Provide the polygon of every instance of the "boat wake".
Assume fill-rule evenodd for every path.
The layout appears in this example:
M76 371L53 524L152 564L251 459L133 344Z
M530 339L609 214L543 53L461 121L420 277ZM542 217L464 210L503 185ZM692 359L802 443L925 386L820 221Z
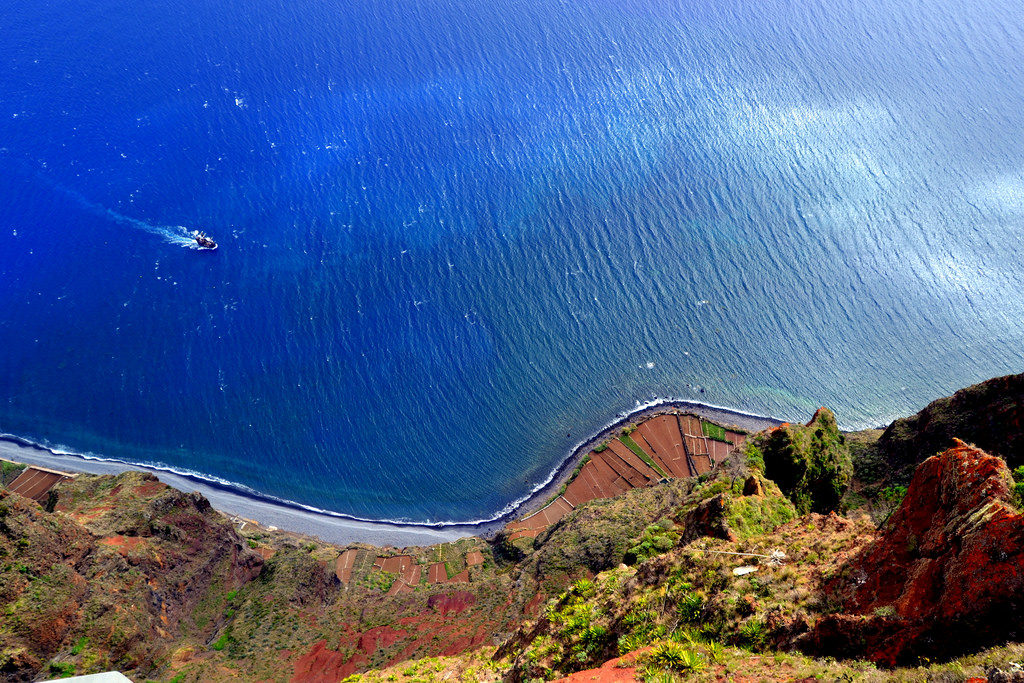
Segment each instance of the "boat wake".
M170 226L154 224L128 216L93 202L76 191L57 184L53 185L90 212L122 225L142 230L161 238L166 242L183 248L194 249L198 250L200 248L193 235L192 231L183 226Z
M88 212L123 226L141 230L161 238L166 242L184 248L199 250L202 248L197 242L193 231L183 226L159 225L131 217L92 201L83 194L52 179L35 169L31 169L27 164L9 159L24 172L30 174L47 186L75 203Z

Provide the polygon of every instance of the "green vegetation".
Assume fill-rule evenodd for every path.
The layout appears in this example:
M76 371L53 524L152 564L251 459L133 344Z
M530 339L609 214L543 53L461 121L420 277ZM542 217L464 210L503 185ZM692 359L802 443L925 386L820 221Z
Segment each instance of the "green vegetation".
M755 444L754 440L750 440L745 443L744 452L745 464L749 469L759 471L763 473L765 469L764 455L760 448Z
M397 574L376 570L372 570L367 576L364 581L364 585L368 587L373 588L385 593L389 590L397 579ZM446 563L446 573L448 573L449 569ZM450 573L447 578L450 578Z
M785 497L768 495L763 497L751 496L730 496L727 500L727 511L726 518L728 526L736 535L741 540L769 533L797 516L795 507Z
M6 486L13 482L16 477L25 469L25 465L4 460L0 460L0 485Z
M212 650L220 651L224 649L231 641L231 637L230 633L226 632L219 637L211 646Z
M784 425L756 437L747 452L748 460L755 459L758 451L764 463L765 475L776 482L784 493L789 497L801 514L811 512L826 513L837 509L852 476L852 462L849 448L843 435L839 431L834 416L829 410L823 408L818 410L810 423L806 426Z
M76 668L75 664L68 662L57 663L52 661L48 666L50 675L57 678L69 678L75 676Z
M1014 482L1013 489L1013 493L1015 504L1020 508L1024 508L1024 465L1016 467L1012 471L1012 477Z
M620 440L621 442L653 469L663 478L667 478L668 476L653 459L653 458L644 451L628 434L624 429Z
M633 489L616 498L594 500L582 505L538 537L535 550L529 560L530 571L552 585L553 593L563 590L570 582L586 572L595 573L620 565L631 548L637 545L648 524L669 514L686 500L693 487L693 481L680 479L652 488Z
M701 655L693 650L689 649L682 644L671 640L666 640L655 645L644 659L645 665L675 671L696 671L703 668L703 659Z
M89 640L88 636L82 636L76 643L71 650L71 654L76 656L80 654L88 644Z
M726 430L722 426L709 422L705 420L701 420L701 425L704 436L714 440L727 443L731 443L726 437Z
M877 499L878 503L885 511L885 515L883 522L897 509L907 493L907 486L896 485L883 488L879 493Z
M626 556L626 563L631 564L644 561L650 558L668 551L678 543L680 535L675 529L675 525L669 518L663 518L654 524L647 526L643 534L636 544L630 548Z

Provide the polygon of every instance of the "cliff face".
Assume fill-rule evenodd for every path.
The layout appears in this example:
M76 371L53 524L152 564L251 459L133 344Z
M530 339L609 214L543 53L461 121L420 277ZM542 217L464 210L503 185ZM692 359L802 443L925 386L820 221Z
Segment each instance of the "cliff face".
M991 379L961 390L949 397L938 399L913 416L894 421L884 432L876 444L879 452L890 465L907 477L918 463L950 447L954 438L962 439L1006 460L1011 469L1024 464L1024 373Z
M0 622L0 674L7 680L32 680L52 660L44 675L53 676L84 668L92 670L107 668L146 671L169 655L169 649L183 636L203 639L213 633L224 594L250 580L261 571L262 558L250 550L231 525L200 496L183 494L162 484L149 474L128 473L115 477L87 477L62 485L57 512L49 512L21 496L0 492L0 608L5 616Z
M867 657L889 666L923 657L947 657L995 642L1024 636L1024 570L1024 518L1012 500L1010 475L1004 461L958 441L956 446L924 461L916 471L901 506L886 523L881 537L848 563L823 590L838 598L843 614L824 616L810 635L809 647L816 652L855 657Z

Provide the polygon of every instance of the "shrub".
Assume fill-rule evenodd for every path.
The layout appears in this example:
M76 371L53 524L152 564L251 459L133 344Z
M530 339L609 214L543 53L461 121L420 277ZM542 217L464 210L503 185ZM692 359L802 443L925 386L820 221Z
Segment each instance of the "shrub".
M675 531L673 523L667 519L663 519L658 522L646 527L643 534L636 544L629 550L626 556L626 563L631 564L643 561L666 552L674 547L680 538L680 534Z
M696 671L702 667L703 661L700 654L682 644L671 641L662 641L653 647L646 657L647 664L657 667L677 671Z
M64 663L57 663L51 662L49 665L50 676L51 675L57 678L68 678L74 676L76 667L73 663L66 662Z
M571 589L573 594L585 600L594 597L596 594L596 589L594 583L589 579L583 578L574 582Z
M763 649L767 638L767 634L763 622L754 619L750 619L743 624L740 630L740 638L742 643L753 650L758 651Z
M677 604L677 610L680 620L686 623L693 623L700 619L704 606L704 600L699 594L693 593L683 594Z
M88 637L82 636L76 643L73 647L71 651L71 655L79 655L84 649L87 645L89 641Z
M852 475L852 461L849 447L844 436L840 433L833 414L827 408L820 408L807 426L783 425L757 437L754 448L761 452L765 475L777 483L782 491L789 497L802 515L810 512L827 513L837 509ZM751 449L748 448L748 462L751 458Z
M1016 505L1019 507L1024 507L1024 466L1019 466L1012 471L1012 475L1014 482L1013 492Z
M765 468L764 456L760 448L755 445L753 441L748 441L744 448L744 453L746 464L750 469L764 472Z
M879 617L883 618L894 617L897 613L895 608L891 605L887 605L885 606L879 607L874 610L874 614Z

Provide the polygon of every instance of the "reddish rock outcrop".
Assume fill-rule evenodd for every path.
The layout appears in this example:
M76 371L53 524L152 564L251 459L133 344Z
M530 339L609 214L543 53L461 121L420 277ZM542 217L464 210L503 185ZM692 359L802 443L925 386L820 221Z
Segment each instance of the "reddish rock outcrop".
M901 506L887 523L880 538L851 560L825 589L826 594L838 596L842 613L823 617L809 635L809 650L836 655L866 657L889 666L922 657L949 657L973 647L1020 637L1024 632L1019 625L1024 614L1024 518L1011 501L1011 478L1004 462L960 441L955 447L924 461L917 469Z
M700 503L697 507L686 514L682 521L684 529L679 545L684 545L695 539L706 536L731 541L737 540L736 536L729 527L726 517L727 513L727 502L725 494L719 494Z
M349 663L348 657L341 653L328 648L325 640L321 640L315 644L311 650L296 661L294 668L294 673L289 683L334 683L343 679L355 671L356 665Z

